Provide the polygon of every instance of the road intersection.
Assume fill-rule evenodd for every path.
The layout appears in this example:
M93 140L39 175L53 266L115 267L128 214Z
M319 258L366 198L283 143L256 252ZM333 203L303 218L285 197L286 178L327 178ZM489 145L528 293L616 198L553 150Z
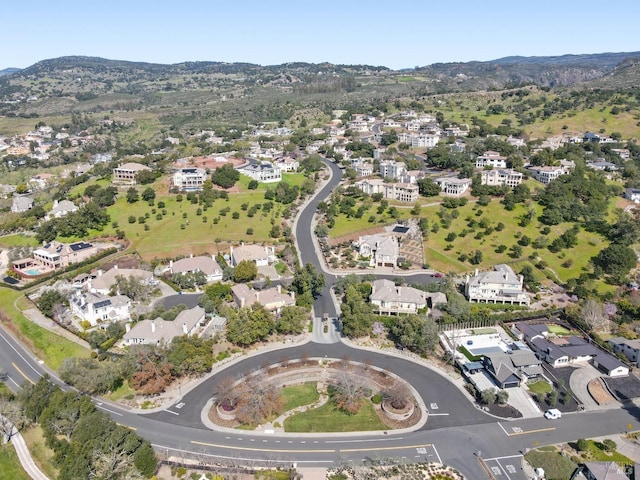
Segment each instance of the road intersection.
M329 335L313 337L313 341L242 358L209 375L170 406L148 413L136 412L100 398L95 399L97 407L111 414L117 423L130 427L149 440L160 454L180 458L191 458L203 463L243 464L264 466L287 465L333 467L345 462L357 463L390 458L399 461L438 461L452 466L471 479L487 478L487 469L494 477L512 480L527 478L521 468L523 452L538 446L639 429L640 409L633 406L615 410L585 412L563 415L562 419L551 422L541 417L512 420L498 419L478 409L457 385L440 372L397 354L361 349L340 341L337 320ZM417 431L391 431L348 434L287 434L220 429L211 431L202 421L202 414L211 398L215 383L228 376L239 378L268 364L301 357L343 359L377 366L398 375L411 384L421 397L429 413L428 421ZM327 271L317 252L312 234L313 218L319 202L330 194L340 181L341 171L335 164L327 162L333 174L317 195L305 205L299 215L295 230L302 263L310 262L325 275L326 287L313 306L318 325L325 312L333 320L339 316L330 289L338 276ZM36 382L43 374L50 374L56 383L62 384L48 368L24 348L9 332L0 327L0 370L9 373L9 387L16 390L23 381ZM432 276L422 273L410 277L410 283L434 281Z

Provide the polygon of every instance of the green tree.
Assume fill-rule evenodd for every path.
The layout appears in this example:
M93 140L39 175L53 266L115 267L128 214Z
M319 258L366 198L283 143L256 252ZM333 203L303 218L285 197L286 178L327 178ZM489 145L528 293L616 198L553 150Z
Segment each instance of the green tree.
M126 199L128 203L135 203L139 200L139 196L138 191L134 187L130 187L127 191Z
M275 322L272 315L261 305L257 303L250 308L230 309L227 312L226 336L228 341L234 344L242 346L248 346L258 341L265 340L274 330L275 326Z
M40 296L37 301L37 305L41 312L46 316L53 319L54 312L57 305L69 305L67 300L58 290L50 289L43 292Z
M621 282L631 269L635 267L636 263L636 255L632 249L625 245L614 243L601 250L594 260L594 264L600 267L606 274L611 276L616 282Z
M223 188L229 188L235 185L235 183L240 179L240 173L234 168L232 164L226 164L221 167L216 169L212 175L212 182L217 185Z
M156 196L155 190L151 187L147 187L141 194L141 198L145 201L149 202L154 200Z
M251 261L247 260L243 260L236 265L233 272L233 277L235 282L241 283L245 283L250 281L256 278L257 274L257 267L255 263Z
M276 323L276 332L283 334L298 334L302 332L308 319L307 311L303 308L298 306L284 306Z

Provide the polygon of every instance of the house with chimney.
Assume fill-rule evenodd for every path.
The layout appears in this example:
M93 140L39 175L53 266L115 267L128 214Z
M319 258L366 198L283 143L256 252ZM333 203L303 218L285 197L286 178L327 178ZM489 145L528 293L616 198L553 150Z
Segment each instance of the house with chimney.
M370 302L374 307L375 313L387 316L405 314L416 314L420 311L424 311L428 310L427 304L429 296L427 292L411 287L401 285L397 285L392 281L384 279L380 279L373 282L372 291L370 295Z
M268 266L276 261L275 251L275 247L271 246L262 246L251 244L246 246L244 243L239 246L230 246L230 254L231 266L236 267L241 261L245 260L250 261L255 263L257 267Z
M465 286L465 295L470 302L477 303L510 304L515 305L529 305L530 299L524 290L523 282L524 280L522 275L516 275L512 268L505 264L499 264L495 266L493 271L484 272L480 272L476 269L475 274L472 278L467 274Z
M95 277L88 280L86 284L88 291L105 295L109 294L112 288L117 282L117 278L121 276L127 278L134 277L146 285L151 286L157 285L159 281L153 277L152 272L140 269L133 269L119 268L116 264L114 267L104 273L101 269L97 270Z
M284 306L295 306L295 292L283 293L280 285L270 288L262 290L255 290L250 288L245 284L237 284L232 287L232 295L235 305L239 308L250 307L255 303L259 303L267 310L273 313L279 314Z
M59 200L55 200L52 208L45 216L45 221L48 221L54 218L60 218L65 216L71 213L78 211L79 207L71 201L67 200L57 201Z
M192 253L189 257L174 261L169 261L169 271L173 274L183 274L201 272L206 275L207 283L221 281L223 277L222 269L213 256L209 256L203 255L194 257Z
M196 335L201 327L205 325L206 321L206 317L204 309L198 305L188 310L184 310L172 321L167 321L159 317L151 320L143 320L138 322L132 326L126 325L127 330L123 338L123 342L125 346L138 345L146 345L163 346L169 344L176 337L185 335L190 336Z
M360 236L358 241L355 245L361 258L369 259L369 265L373 267L394 267L398 264L399 250L400 249L398 239L395 235L385 235L378 234L370 235Z
M70 308L72 312L79 320L88 322L93 326L103 323L127 320L130 318L130 312L131 300L127 297L122 295L118 295L111 297L100 293L86 292L79 292L74 295L70 301Z

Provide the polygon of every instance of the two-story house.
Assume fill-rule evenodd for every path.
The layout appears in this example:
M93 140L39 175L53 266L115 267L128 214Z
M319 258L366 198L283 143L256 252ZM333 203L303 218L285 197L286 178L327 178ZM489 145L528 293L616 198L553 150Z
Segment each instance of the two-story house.
M474 277L467 276L465 286L465 294L470 302L479 303L513 304L518 305L529 305L530 300L528 295L524 291L522 275L516 275L512 268L505 264L499 264L495 266L493 271L484 272L480 272L476 269Z
M428 297L427 293L412 287L397 285L392 281L384 279L380 279L373 282L372 291L370 295L370 303L374 306L375 312L381 315L415 314L422 310L427 309L427 305Z

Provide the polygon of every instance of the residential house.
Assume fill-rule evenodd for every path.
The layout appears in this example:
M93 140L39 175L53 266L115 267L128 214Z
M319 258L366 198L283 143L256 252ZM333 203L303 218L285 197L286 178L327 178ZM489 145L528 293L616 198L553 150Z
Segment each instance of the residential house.
M279 157L274 162L275 166L279 168L283 172L296 172L299 168L300 164L295 158L289 157Z
M401 162L397 162L393 160L388 160L379 162L379 172L381 177L386 178L391 178L396 180L403 176L406 172L406 165Z
M172 187L180 191L190 192L202 190L204 182L207 178L206 170L202 168L182 168L173 173L172 180Z
M85 260L99 252L97 247L87 242L77 242L70 244L66 244L55 241L53 241L33 251L32 254L33 259L36 264L53 269L63 268L69 265L77 263Z
M11 212L18 213L25 212L33 208L34 202L33 198L24 195L22 196L17 196L13 198L11 209Z
M576 166L572 161L568 161L560 160L561 166L548 166L528 167L534 178L544 184L548 184L555 180L559 177L563 175L569 174L571 170Z
M493 378L497 386L502 389L513 387L517 387L522 383L526 383L529 379L541 377L543 374L541 362L531 350L524 349L522 350L514 350L507 352L491 352L484 355L483 362L486 370Z
M615 172L619 170L618 166L614 163L606 161L602 159L598 159L597 161L587 163L586 166L594 170L601 171L611 172Z
M416 202L419 197L419 188L416 184L398 183L388 183L381 179L373 178L375 179L364 179L355 183L356 188L357 188L369 195L373 195L377 193L381 193L385 199L391 199L403 202L412 203Z
M422 310L427 309L427 302L428 298L427 293L412 287L404 286L398 286L392 281L384 279L374 281L370 297L370 301L374 308L376 313L383 315L415 314Z
M398 136L398 142L407 144L413 148L432 148L438 144L440 136L436 134L418 133L400 133Z
M199 327L203 326L205 322L205 311L201 306L196 306L188 310L182 310L173 321L167 321L159 317L152 320L143 320L138 322L132 327L127 323L127 331L123 337L125 345L150 345L161 346L169 344L176 337L185 335L192 336L197 334Z
M499 152L493 151L487 151L482 155L477 157L475 165L476 168L485 168L489 167L494 168L507 168L507 157L501 156Z
M0 197L5 199L8 198L13 195L13 194L16 190L16 185L10 185L0 184Z
M263 290L254 290L250 288L245 284L237 284L232 287L232 296L236 305L238 308L249 307L256 303L261 305L267 310L279 314L284 306L295 306L295 295L292 291L288 294L282 293L281 285Z
M111 292L112 287L116 285L118 277L122 277L129 278L134 277L144 284L149 286L153 286L157 285L159 281L153 277L152 272L140 269L135 269L119 268L117 265L105 272L98 270L95 277L87 282L87 289L92 292L107 295Z
M28 182L30 186L34 189L39 190L45 189L53 180L55 176L49 173L39 173L30 178Z
M133 162L127 162L129 163L122 164L117 167L113 169L113 184L132 185L136 185L137 183L136 177L140 172L145 171L151 171L151 168L141 164Z
M625 376L629 374L629 368L621 362L614 356L609 353L602 350L595 345L584 339L576 336L567 336L553 338L549 338L549 333L542 330L540 334L533 334L528 342L529 344L539 357L554 367L559 367L576 364L584 364L590 362L597 368L604 373L612 377ZM528 329L524 327L525 332ZM524 336L531 335L530 333Z
M640 189L636 188L627 188L625 191L624 197L628 200L629 200L637 204L640 204Z
M360 236L356 246L361 257L369 259L370 266L375 267L394 267L397 265L399 253L399 246L397 237L393 235L381 235L370 235Z
M589 142L594 143L598 143L602 140L601 139L600 135L590 132L586 132L583 136L583 142L585 143Z
M63 200L61 201L55 200L52 208L45 216L45 222L53 218L58 218L63 217L70 213L78 211L79 207L72 202L68 200Z
M631 154L629 150L627 149L623 149L613 148L615 149L611 149L611 151L617 154L621 159L626 160L630 158Z
M239 170L243 174L248 176L253 179L263 183L269 183L280 182L282 179L282 172L280 168L269 162L262 162L258 164L251 164Z
M446 177L442 177L434 180L436 184L440 185L441 192L447 195L456 196L460 196L466 192L472 184L472 180L468 178Z
M640 360L640 339L632 339L632 340L621 337L616 337L608 339L608 343L612 346L614 352L620 354L624 355L627 359L637 365L639 364Z
M582 471L582 478L589 480L630 480L630 477L625 473L625 468L614 461L595 461L593 462L586 462L578 468ZM635 466L636 473L638 470L638 463ZM571 478L580 478L580 476L575 476Z
M243 260L251 261L255 263L257 267L267 266L275 262L275 247L271 246L247 245L243 244L237 247L231 246L230 251L231 266L235 267Z
M196 256L190 255L190 257L181 259L176 261L170 261L169 270L174 274L179 274L194 273L199 271L204 273L207 279L207 283L221 281L223 277L223 273L221 268L213 256Z
M493 170L483 170L481 173L481 184L483 185L515 187L521 184L523 180L523 174L512 169L497 169Z
M479 273L477 269L473 277L467 275L465 287L465 294L470 302L481 303L494 303L522 305L529 305L530 300L528 295L524 292L523 281L523 275L517 276L512 268L505 264L499 264L495 266L493 271L483 272Z
M71 311L82 321L87 321L93 326L99 325L97 323L120 321L129 319L129 310L131 302L128 297L121 295L110 297L99 293L85 292L78 292L70 301Z

